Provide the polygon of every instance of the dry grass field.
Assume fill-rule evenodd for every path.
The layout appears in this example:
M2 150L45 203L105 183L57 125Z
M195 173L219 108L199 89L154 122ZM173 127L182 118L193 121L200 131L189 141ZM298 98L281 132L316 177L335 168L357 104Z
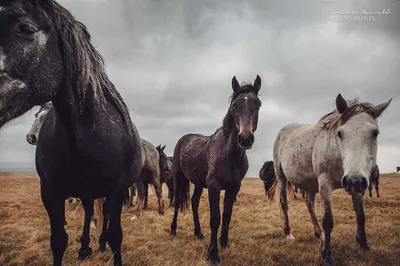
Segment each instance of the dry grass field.
M246 179L243 183L238 199L234 207L230 235L230 247L220 253L222 265L320 265L320 256L321 240L315 239L304 199L289 200L291 224L295 241L290 243L282 239L282 219L277 203L270 203L264 194L262 183L260 179ZM385 174L381 176L381 198L366 198L366 230L371 250L363 253L355 242L356 228L356 221L350 197L342 191L335 191L333 204L335 224L332 235L334 262L338 265L400 265L400 175ZM133 209L123 209L122 219L124 236L122 251L124 265L209 265L205 258L205 253L210 237L207 191L202 196L200 208L200 220L206 239L202 241L193 238L193 225L191 212L179 214L177 237L170 237L169 232L173 211L167 207L165 217L160 218L157 213L156 196L150 191L149 210L143 212L139 219L131 220ZM52 259L49 243L49 223L47 215L40 199L38 178L30 178L3 176L0 179L0 265L51 265ZM64 257L64 265L112 265L111 251L101 254L97 251L99 233L93 228L91 234L91 246L94 250L92 257L82 263L77 260L77 255L80 244L79 240L82 229L83 213L81 205L66 205L67 231L69 238L69 244ZM317 213L321 219L321 204L317 199ZM166 187L164 187L164 199L167 204Z

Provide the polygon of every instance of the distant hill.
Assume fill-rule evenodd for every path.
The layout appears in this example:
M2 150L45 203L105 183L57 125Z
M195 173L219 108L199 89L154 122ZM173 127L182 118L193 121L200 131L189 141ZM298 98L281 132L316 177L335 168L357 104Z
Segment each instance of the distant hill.
M0 175L16 175L33 176L37 176L36 168L34 162L28 162L24 163L18 162L19 163L13 162L0 162Z

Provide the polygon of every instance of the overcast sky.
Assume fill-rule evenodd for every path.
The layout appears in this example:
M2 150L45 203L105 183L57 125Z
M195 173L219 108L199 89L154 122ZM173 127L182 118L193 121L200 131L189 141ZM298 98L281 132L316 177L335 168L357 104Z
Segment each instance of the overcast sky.
M183 134L196 132L210 135L220 126L228 107L228 98L231 93L231 80L234 75L240 81L253 81L258 73L262 80L261 95L262 105L253 148L248 153L250 165L248 176L256 176L263 162L272 159L273 142L280 128L291 122L316 123L320 117L335 108L335 98L340 92L346 99L358 95L360 100L378 104L393 98L392 103L379 120L380 134L377 160L382 172L393 172L400 162L400 1L303 1L179 0L112 0L72 1L63 0L59 2L71 10L74 15L88 27L93 42L105 59L108 75L122 95L130 108L132 118L142 137L157 145L166 143L166 153L172 154L176 142ZM34 119L35 107L24 116L10 123L2 129L0 140L0 162L2 168L12 163L34 163L34 147L27 143L25 137ZM390 11L389 15L376 15L363 22L351 21L336 22L345 19L343 15L329 15L338 11L359 13L362 9L369 11Z

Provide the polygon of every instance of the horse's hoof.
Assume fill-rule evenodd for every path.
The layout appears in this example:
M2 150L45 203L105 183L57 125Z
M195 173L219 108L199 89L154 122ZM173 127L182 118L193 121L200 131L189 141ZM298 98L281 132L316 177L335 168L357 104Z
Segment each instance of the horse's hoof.
M295 240L295 239L292 234L288 234L287 235L286 234L284 238L286 239L284 240Z
M171 230L170 235L173 236L177 236L176 231L177 230Z
M78 256L79 260L84 260L89 257L92 253L92 249L90 247L82 248L84 247L80 248L79 253L78 251Z
M318 238L320 238L322 233L322 230L320 229L316 231L314 231L314 235Z
M198 238L196 239L203 240L205 239L205 237L202 232L199 233L194 235Z

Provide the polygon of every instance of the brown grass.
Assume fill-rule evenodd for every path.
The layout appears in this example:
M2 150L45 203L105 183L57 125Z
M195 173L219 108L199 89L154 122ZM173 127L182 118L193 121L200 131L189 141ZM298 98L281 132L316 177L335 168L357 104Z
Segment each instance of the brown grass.
M281 239L283 233L281 215L277 203L270 203L264 194L262 183L259 179L246 179L243 183L237 202L234 207L230 235L230 248L220 252L223 265L316 265L320 263L320 253L321 241L314 237L309 215L303 199L290 200L290 218L295 242L288 242ZM371 251L366 252L360 251L355 241L356 221L350 197L342 191L334 191L334 226L332 238L334 260L337 265L400 265L400 175L387 174L381 176L381 198L368 198L366 202L366 230ZM155 194L150 192L148 211L143 211L140 219L130 220L134 210L124 208L122 216L124 239L122 248L124 265L209 265L204 256L210 237L207 191L202 196L200 208L201 225L206 236L204 242L193 238L193 224L191 212L179 215L178 222L177 237L171 237L169 233L173 210L167 208L164 218L158 218ZM0 265L51 265L52 259L49 242L49 220L40 199L38 179L4 176L0 180ZM112 265L112 257L109 248L105 254L97 253L99 232L91 230L91 247L95 250L91 258L84 262L78 262L77 255L83 220L83 211L81 205L66 205L67 230L69 242L64 258L64 265ZM317 213L321 218L321 206L318 198L317 203ZM164 186L164 199L166 203L166 188Z

